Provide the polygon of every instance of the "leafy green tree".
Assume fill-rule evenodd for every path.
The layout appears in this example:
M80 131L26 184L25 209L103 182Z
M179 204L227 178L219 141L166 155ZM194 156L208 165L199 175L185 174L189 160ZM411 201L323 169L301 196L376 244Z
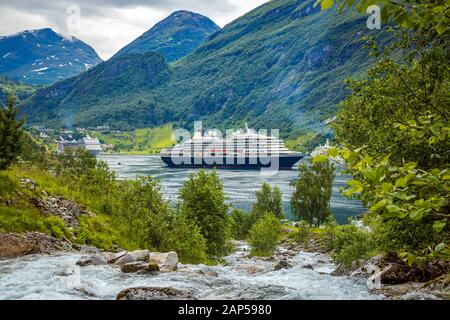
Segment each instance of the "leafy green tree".
M254 223L260 219L264 214L269 213L273 214L280 219L284 218L284 215L282 207L282 194L278 186L271 187L268 183L264 182L262 186L260 191L255 192L257 201L254 203L252 208L253 222Z
M0 108L0 170L5 170L16 161L22 150L24 133L21 122L17 121L17 108L15 107L16 99L14 96L8 96L7 108Z
M276 216L271 213L267 213L250 229L248 240L251 246L251 251L252 255L259 256L268 256L272 254L275 250L280 240L281 234L281 222Z
M291 184L296 188L291 198L291 206L293 214L312 225L319 226L326 221L328 217L331 213L330 208L330 201L332 193L332 184L335 177L335 169L333 164L327 159L314 159L311 164L301 164L299 167L299 179Z
M205 238L207 242L207 253L212 256L217 257L223 256L227 253L229 248L228 243L230 236L230 224L228 214L228 207L225 203L225 197L223 189L223 184L215 171L208 173L202 170L196 174L192 174L184 184L180 191L180 195L181 203L180 208L185 217L200 227L201 233Z
M347 81L351 94L342 103L334 126L337 136L343 147L341 154L347 163L348 170L354 177L345 193L349 196L358 196L369 207L371 212L380 215L382 222L373 228L376 239L382 239L381 234L390 235L380 248L396 251L410 263L419 265L423 260L440 256L450 258L449 205L450 201L448 192L450 183L449 168L450 149L449 140L450 69L448 64L450 57L448 37L449 27L449 2L438 0L425 1L373 1L369 4L381 4L384 17L398 27L400 38L394 45L402 49L401 59L390 59L391 50L381 51L386 57L370 70L368 79ZM370 2L361 0L359 4L363 10ZM339 1L343 6L351 1ZM325 1L332 6L335 1ZM431 229L435 234L429 235Z
M112 199L113 205L111 216L115 226L120 229L121 236L131 241L136 248L140 248L159 249L162 245L168 231L168 219L169 211L167 203L163 200L160 183L155 179L151 177L139 177L138 179L121 182L120 187L115 190L115 194Z

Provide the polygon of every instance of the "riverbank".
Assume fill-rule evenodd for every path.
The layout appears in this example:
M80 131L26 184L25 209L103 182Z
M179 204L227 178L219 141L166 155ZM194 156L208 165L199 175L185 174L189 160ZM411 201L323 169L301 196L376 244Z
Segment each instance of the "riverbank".
M47 251L28 252L29 254L12 259L0 259L0 299L152 299L328 299L392 299L396 300L435 299L449 299L449 276L446 275L427 283L408 282L394 285L376 282L382 268L373 273L374 265L380 266L381 258L377 257L361 263L360 267L350 271L341 272L328 255L312 244L306 251L304 246L284 241L271 257L259 258L250 256L250 247L243 241L234 241L235 251L225 258L222 264L214 266L182 264L177 261L174 267L159 270L137 269L130 271L129 266L148 263L151 253L147 256L146 251L110 253L86 246L47 247ZM0 245L3 241L4 237L0 237Z

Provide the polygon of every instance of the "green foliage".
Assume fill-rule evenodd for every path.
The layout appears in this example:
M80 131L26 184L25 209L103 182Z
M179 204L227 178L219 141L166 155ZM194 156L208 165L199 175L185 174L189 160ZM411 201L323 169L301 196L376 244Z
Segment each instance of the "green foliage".
M23 100L27 97L31 95L36 89L36 88L19 82L13 81L4 76L0 75L0 107L7 104L8 96L17 96L19 102Z
M230 217L231 225L231 231L233 239L240 240L244 240L246 239L251 228L254 223L255 217L249 213L241 209L236 208L232 210Z
M308 164L302 163L299 167L299 179L291 184L296 188L291 198L291 205L293 214L312 225L320 226L328 217L331 213L330 208L330 201L332 193L332 184L335 177L335 169L333 164L327 158L325 161L313 159L312 163Z
M0 172L0 198L5 198L11 195L16 193L18 188L19 188L19 184L17 180L12 178L8 173L4 172Z
M73 238L71 233L66 227L64 222L60 217L54 216L49 216L43 219L43 224L45 228L45 230L53 236L57 238L63 239L64 238L69 239Z
M347 267L351 265L352 261L360 259L366 259L373 255L376 249L376 246L373 237L373 233L369 230L357 226L352 223L348 225L343 225L339 226L335 224L328 225L324 234L323 237L324 242L327 249L332 251L332 256L334 260L337 263Z
M372 227L374 238L379 249L386 251L395 251L411 264L419 266L426 260L440 256L450 239L448 221L450 217L449 176L450 145L449 138L450 70L448 66L449 52L447 35L439 35L448 32L448 12L441 11L448 3L433 0L423 4L413 1L396 8L405 11L405 5L410 7L401 19L411 15L413 22L404 23L396 22L408 31L401 30L402 40L397 45L408 53L401 63L385 58L369 71L369 79L348 81L351 94L341 104L335 127L337 137L343 145L341 156L346 160L348 170L355 178L349 182L346 195L360 197L373 214L379 216ZM446 15L446 27L439 31L443 15ZM419 19L420 14L426 15Z
M162 244L167 231L167 218L169 213L167 204L163 199L159 182L151 177L140 177L135 180L130 180L121 182L119 187L114 190L114 194L111 200L112 201L111 218L123 237L133 243L138 248L150 248L155 249L159 248Z
M121 239L118 231L113 227L109 217L105 216L90 216L84 215L79 218L80 229L77 235L77 241L80 243L92 246L106 250L112 250L119 243L122 245L125 241Z
M285 217L284 213L282 209L282 194L278 186L271 187L268 183L264 182L260 190L255 193L256 197L256 201L253 205L252 210L253 221L254 223L267 213L273 213L277 218L281 219Z
M16 98L12 96L9 96L6 108L0 108L0 170L4 170L17 161L17 159L22 150L23 138L24 133L22 129L22 123L17 121L17 110L15 106Z
M311 237L312 232L311 230L311 226L305 222L301 221L300 223L296 224L296 227L293 232L289 233L288 235L289 239L290 239L298 243L305 245L307 245Z
M46 233L61 239L71 239L73 234L66 228L62 219L55 216L51 216L45 217L35 208L26 205L14 206L4 206L0 204L0 229L4 232L8 232L23 233L29 231L36 231Z
M249 233L248 241L252 248L251 253L256 256L268 256L272 254L275 250L280 240L281 230L281 225L280 221L276 216L271 213L267 213L252 227Z
M225 203L225 197L223 189L223 185L215 171L208 173L202 170L196 174L192 174L180 190L181 210L185 217L200 227L201 233L207 241L207 253L212 256L216 257L220 257L227 253L228 249L228 241L230 237L230 225L227 213L228 207Z
M413 0L397 0L399 1L387 0L317 0L323 10L330 8L336 3L339 3L339 12L347 6L350 7L354 4L361 13L365 13L368 7L372 5L377 5L381 7L381 15L382 21L386 23L391 22L405 28L411 29L417 32L425 29L432 30L438 36L449 34L450 4L447 0L431 0L427 1Z
M179 256L182 263L203 263L208 262L208 257L206 253L207 248L207 244L205 239L201 233L201 229L194 223L185 217L183 214L177 213L170 219L169 228L166 235L162 247L164 251L176 251Z

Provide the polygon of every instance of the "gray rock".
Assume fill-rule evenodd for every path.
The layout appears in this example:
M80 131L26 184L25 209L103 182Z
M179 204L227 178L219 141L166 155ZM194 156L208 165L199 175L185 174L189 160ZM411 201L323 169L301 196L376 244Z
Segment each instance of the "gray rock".
M76 263L76 265L81 266L87 266L92 265L96 266L101 265L106 265L107 263L107 261L105 257L101 255L95 254L96 255L92 255L82 256Z
M192 291L183 289L177 289L169 287L139 287L135 288L129 288L122 291L117 295L116 299L119 300L194 300L196 299Z
M293 266L286 261L288 260L280 260L274 267L275 272L277 270L278 270L290 268Z
M218 277L218 274L213 268L209 267L204 267L198 271L198 273L206 276L213 277Z
M159 269L158 265L154 264L150 264L146 262L138 261L137 262L133 262L124 264L121 266L121 271L125 273L145 272L158 271L159 271Z
M302 268L313 270L315 268L310 264L305 264L307 265L303 265Z
M133 260L134 259L136 261L149 262L150 258L150 251L148 250L135 250L137 251L128 252L128 256L129 254Z
M177 271L178 260L178 256L177 253L172 251L173 252L164 253L154 252L150 253L149 262L152 263L157 264L159 267L160 271L165 272Z
M114 254L112 258L109 262L111 264L118 265L116 266L121 266L128 263L136 262L132 256L126 251L123 251L116 254Z

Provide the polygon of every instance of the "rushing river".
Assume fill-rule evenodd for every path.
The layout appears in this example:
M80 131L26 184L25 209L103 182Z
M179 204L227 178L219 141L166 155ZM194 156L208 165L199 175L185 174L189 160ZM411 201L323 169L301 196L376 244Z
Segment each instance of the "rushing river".
M78 254L66 254L47 256L29 256L12 260L0 261L0 299L115 299L116 295L123 289L142 286L170 287L191 290L198 299L300 299L304 300L315 299L380 299L384 297L369 293L365 283L358 283L345 277L334 277L329 273L336 268L325 255L301 252L291 259L292 268L273 271L273 262L248 258L248 247L243 243L235 253L226 258L227 266L207 267L200 265L179 265L179 271L170 273L159 273L155 275L123 274L118 267L98 266L78 267L75 262L82 256ZM258 268L261 272L248 272L252 268ZM202 272L206 267L208 272Z
M226 169L217 171L224 184L224 188L230 205L249 210L255 200L255 192L260 189L263 182L267 182L272 185L277 185L283 193L283 207L289 218L290 216L290 197L293 191L290 182L298 177L298 171L296 166L293 170L284 171L280 171L274 175L263 175L257 170L234 170ZM117 173L118 177L122 179L133 178L139 175L150 175L161 180L165 197L172 201L176 201L178 196L178 191L182 184L195 169L168 168L162 161L159 156L136 156L114 155L102 155L98 157L107 162L110 168ZM348 222L348 217L358 215L366 210L358 200L350 200L340 194L339 189L345 186L348 176L338 173L333 185L333 193L331 201L331 209L337 221L342 224Z

